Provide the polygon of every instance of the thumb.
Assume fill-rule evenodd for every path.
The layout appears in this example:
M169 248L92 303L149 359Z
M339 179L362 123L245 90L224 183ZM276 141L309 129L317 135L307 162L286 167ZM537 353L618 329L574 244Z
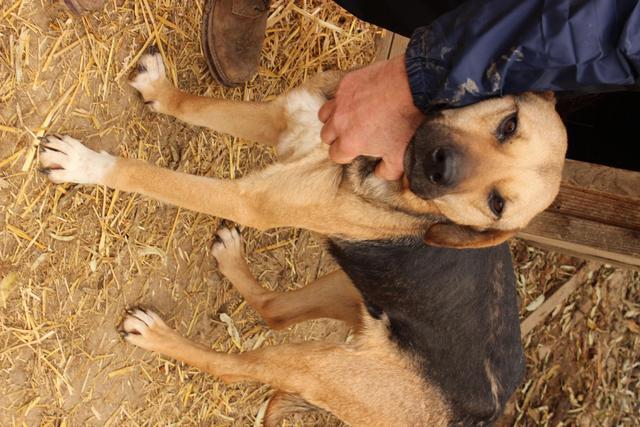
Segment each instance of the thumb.
M392 162L387 159L383 158L378 164L375 169L374 174L378 177L384 179L388 181L394 181L400 179L404 172L402 164L397 162Z
M351 162L358 154L351 154L347 151L343 149L342 145L342 141L338 139L329 147L329 155L332 160L337 163L342 164L346 164Z
M336 106L335 104L335 100L327 100L320 109L318 113L318 118L321 122L326 123L333 114Z

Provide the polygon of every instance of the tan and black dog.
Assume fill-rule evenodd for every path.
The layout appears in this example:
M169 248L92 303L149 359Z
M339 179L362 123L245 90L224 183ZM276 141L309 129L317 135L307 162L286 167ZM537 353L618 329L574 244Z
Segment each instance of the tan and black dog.
M194 365L227 381L255 380L271 384L281 391L270 401L266 425L274 425L289 409L301 405L294 395L329 410L352 426L485 425L494 421L521 378L523 366L513 270L506 243L495 247L551 203L558 190L567 137L550 95L526 94L489 100L476 105L434 114L421 126L407 149L404 182L386 182L372 175L376 160L360 158L346 167L332 163L321 141L317 111L338 84L339 74L326 73L270 103L251 103L216 100L184 94L167 81L159 54L144 55L141 70L133 82L151 108L192 123L276 146L280 161L259 173L237 180L219 180L188 175L93 151L70 137L48 136L41 145L41 162L52 181L100 184L136 193L259 228L295 225L328 235L329 250L343 269L328 275L302 289L284 294L260 288L244 262L240 237L235 230L222 229L213 250L221 271L271 326L278 329L305 320L323 317L345 321L357 331L354 341L340 345L318 342L282 345L239 354L219 353L181 337L150 310L132 309L122 325L129 342ZM485 248L462 250L426 246L424 242L439 246Z

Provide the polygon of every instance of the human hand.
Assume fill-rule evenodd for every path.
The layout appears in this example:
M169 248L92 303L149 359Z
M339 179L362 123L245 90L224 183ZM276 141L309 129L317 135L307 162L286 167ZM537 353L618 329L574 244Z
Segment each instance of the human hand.
M318 117L324 124L321 133L322 142L330 145L330 158L337 163L348 163L361 154L382 159L375 171L376 175L387 180L397 180L402 176L404 152L411 138L424 118L423 113L414 105L409 85L403 55L389 60L376 63L345 75L339 84L334 98L326 102L318 113Z

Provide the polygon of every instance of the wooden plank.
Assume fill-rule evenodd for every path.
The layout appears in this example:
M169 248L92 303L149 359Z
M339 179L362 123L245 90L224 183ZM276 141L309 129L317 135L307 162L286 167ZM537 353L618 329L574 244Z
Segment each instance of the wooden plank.
M568 159L565 162L563 173L563 184L566 184L591 190L603 192L620 196L625 196L640 200L640 172L636 172Z
M557 198L548 210L537 216L526 229L519 233L518 236L537 245L592 259L623 265L640 266L640 173L577 161L566 160L560 192Z
M588 263L582 267L566 282L547 299L532 313L521 322L521 337L524 338L536 327L542 323L545 319L556 307L565 302L568 297L580 286L587 281L589 275L600 266L595 263Z
M600 264L605 264L621 268L638 268L633 264L634 260L632 256L631 259L615 260L611 257L616 255L604 254L607 256L598 255L590 253L584 253L590 249L582 247L572 248L566 247L558 248L558 241L552 241L548 244L544 242L545 238L540 237L535 241L530 239L526 239L528 245L549 251L557 252L561 252L564 254L589 261L596 262Z
M563 183L559 195L547 211L607 224L634 230L640 230L640 200L615 194L592 190Z
M603 260L611 260L623 264L635 266L640 266L640 231L614 226L561 214L545 211L536 217L524 231L518 233L518 237L534 242L538 242L558 250L566 249L575 253L590 255Z
M389 59L404 53L408 44L409 39L400 35L385 30L378 42L379 43L376 56L373 62L376 62Z
M385 29L379 39L375 42L378 44L377 48L377 52L375 57L374 62L376 62L389 59L389 55L390 53L391 47L395 34Z
M397 34L395 34L392 44L390 49L388 58L393 58L400 55L404 54L410 39Z

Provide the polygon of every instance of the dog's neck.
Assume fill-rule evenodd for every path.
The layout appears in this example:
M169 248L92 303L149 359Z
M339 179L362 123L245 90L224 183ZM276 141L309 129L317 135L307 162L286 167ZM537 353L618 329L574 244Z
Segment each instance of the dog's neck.
M419 198L403 186L402 180L394 181L387 181L374 175L374 171L380 159L360 155L349 164L343 167L343 185L347 185L360 197L370 203L422 219L426 225L441 222L447 222L447 218L442 215L437 207L433 202Z

